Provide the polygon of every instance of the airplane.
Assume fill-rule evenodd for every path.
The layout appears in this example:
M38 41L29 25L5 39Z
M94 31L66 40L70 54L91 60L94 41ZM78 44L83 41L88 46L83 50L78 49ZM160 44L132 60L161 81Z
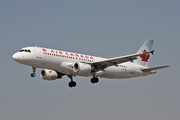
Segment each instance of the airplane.
M98 77L102 78L115 79L122 79L142 76L146 76L151 74L155 74L156 70L168 67L170 67L171 66L148 67L149 65L150 54L154 54L154 50L152 50L153 40L146 40L144 43L137 52L137 53L129 55L119 57L111 58L110 59L98 57L76 53L59 50L52 49L41 47L27 47L23 48L18 52L14 53L12 57L16 62L29 66L31 66L33 70L33 73L31 73L31 77L35 77L36 76L35 72L37 67L38 68L43 68L43 69L40 74L40 76L42 79L50 81L63 78L61 77L65 75L66 75L72 80L68 83L69 87L75 87L77 83L73 80L73 76L77 76L92 77L91 79L91 83L96 83L100 82Z

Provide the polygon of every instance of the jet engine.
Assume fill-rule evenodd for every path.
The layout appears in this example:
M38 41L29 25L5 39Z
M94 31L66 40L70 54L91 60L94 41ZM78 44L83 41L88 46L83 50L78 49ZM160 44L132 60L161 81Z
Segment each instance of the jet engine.
M63 72L63 73L68 74L73 74L74 73L73 68L74 63L70 62L67 62L65 61L61 63L60 66L60 67Z
M73 66L73 71L76 73L83 74L90 73L92 68L91 65L84 63L75 63Z
M50 81L52 80L61 79L63 75L63 74L55 71L53 70L45 69L41 71L40 76L42 79Z

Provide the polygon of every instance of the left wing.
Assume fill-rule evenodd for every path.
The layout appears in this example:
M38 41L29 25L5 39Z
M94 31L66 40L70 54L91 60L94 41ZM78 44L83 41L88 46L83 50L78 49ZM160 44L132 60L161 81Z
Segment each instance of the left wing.
M133 60L137 59L138 56L141 56L146 54L153 53L153 51L149 52L145 52L136 54L133 54L125 56L113 58L105 60L95 62L91 63L92 65L93 68L94 66L95 71L103 70L108 67L111 66L117 66L117 64L118 64L130 61L133 62Z

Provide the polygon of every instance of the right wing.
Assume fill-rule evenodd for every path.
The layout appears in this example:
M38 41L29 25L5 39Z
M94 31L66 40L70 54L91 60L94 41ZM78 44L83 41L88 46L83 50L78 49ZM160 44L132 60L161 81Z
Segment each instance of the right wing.
M96 71L103 70L108 67L111 66L117 66L117 64L118 64L130 61L133 62L133 60L137 59L138 56L140 56L154 52L152 51L150 52L146 52L134 54L129 55L115 58L108 59L106 60L98 61L91 63L92 67L94 67L95 72Z

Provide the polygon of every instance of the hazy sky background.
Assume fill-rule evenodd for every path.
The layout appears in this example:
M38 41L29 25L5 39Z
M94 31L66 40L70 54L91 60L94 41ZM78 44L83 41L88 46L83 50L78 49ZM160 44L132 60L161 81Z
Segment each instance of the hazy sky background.
M0 0L0 56L0 119L3 120L91 120L179 120L180 116L180 77L179 73L180 31L180 0L155 0L151 1L137 0L136 1L130 0L94 0L90 1L82 0L67 0L63 1L59 0ZM151 61L150 66L170 65L173 67L160 70L154 75L136 78L115 80L101 78L99 83L94 85L90 83L90 78L82 77L75 77L74 79L77 83L77 87L73 88L68 88L69 79L65 76L59 80L49 82L41 79L39 76L41 69L37 69L37 75L34 79L29 76L33 68L22 65L16 62L12 59L12 55L23 47L36 45L56 49L110 58L136 53L146 39L154 39L154 44L153 48L155 51L155 55L151 57Z

